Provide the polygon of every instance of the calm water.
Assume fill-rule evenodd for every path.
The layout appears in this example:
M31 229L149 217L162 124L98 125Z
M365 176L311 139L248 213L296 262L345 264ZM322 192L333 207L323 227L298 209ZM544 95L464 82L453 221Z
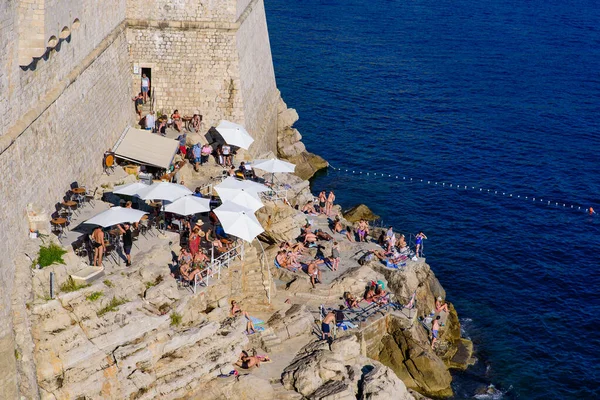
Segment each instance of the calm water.
M588 217L576 207L600 207L599 117L600 105L600 1L519 0L411 1L309 0L299 1L265 0L278 85L288 105L297 109L301 118L296 125L309 149L325 157L336 167L425 179L408 183L391 178L359 177L331 170L314 179L313 190L334 189L342 206L365 202L398 230L409 233L425 230L427 259L458 309L468 336L476 343L478 365L454 378L457 398L472 398L478 388L493 382L509 399L600 399L600 344L598 332L600 272L600 216ZM460 190L425 184L427 180L486 188L575 205L574 210L473 190Z

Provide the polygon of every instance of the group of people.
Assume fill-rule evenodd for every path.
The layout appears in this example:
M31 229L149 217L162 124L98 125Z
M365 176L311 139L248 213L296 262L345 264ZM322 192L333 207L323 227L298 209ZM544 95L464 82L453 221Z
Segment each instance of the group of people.
M321 191L318 196L319 213L329 216L331 215L335 199L335 195L332 189L327 196L325 191Z
M92 266L101 266L107 247L107 240L106 235L102 227L97 226L88 237L93 251L93 255ZM114 227L122 238L122 249L126 259L126 266L131 266L131 252L133 244L133 235L134 229L138 229L138 223L126 223L118 224ZM132 202L128 201L125 205L126 208L132 208Z

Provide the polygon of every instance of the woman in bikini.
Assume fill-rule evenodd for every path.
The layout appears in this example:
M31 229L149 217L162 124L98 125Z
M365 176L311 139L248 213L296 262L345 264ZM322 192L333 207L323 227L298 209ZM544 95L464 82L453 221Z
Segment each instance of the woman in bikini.
M180 132L181 132L182 128L182 119L180 115L178 110L176 109L171 116L171 119L176 130Z
M246 334L255 333L255 329L253 324L247 312L242 310L239 305L235 300L232 300L231 302L230 315L233 317L242 316L247 320L246 329Z

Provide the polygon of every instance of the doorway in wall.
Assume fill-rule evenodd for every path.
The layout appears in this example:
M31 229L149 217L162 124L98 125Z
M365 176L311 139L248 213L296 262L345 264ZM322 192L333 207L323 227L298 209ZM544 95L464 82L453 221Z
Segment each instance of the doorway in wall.
M149 80L149 86L148 97L151 102L153 94L152 83L152 69L143 67L141 68L140 83L140 88L142 85L142 80L144 79L143 76L146 75L146 76Z

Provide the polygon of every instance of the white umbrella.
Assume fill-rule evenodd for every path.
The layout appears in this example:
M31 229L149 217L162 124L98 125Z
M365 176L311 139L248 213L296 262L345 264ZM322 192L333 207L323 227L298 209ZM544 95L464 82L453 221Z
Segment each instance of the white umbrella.
M204 212L210 212L210 205L209 207L210 200L191 195L187 195L178 199L164 207L164 211L181 215L186 216Z
M226 196L220 196L223 202L230 202L251 210L254 212L265 206L260 200L258 196L255 192L244 190L246 189L238 189L237 193L231 192L227 192Z
M263 192L271 190L271 189L264 185L253 181L247 180L238 180L232 177L228 177L219 184L214 187L214 188L222 199L230 198L238 193L241 188L247 191L256 193Z
M127 184L118 186L115 186L113 192L114 194L118 194L132 196L136 195L141 189L144 189L150 186L141 182L137 181L132 183Z
M230 202L226 202L214 210L225 232L232 235L247 241L250 242L257 236L264 231L264 230L251 209L244 208Z
M142 211L129 208L118 207L113 207L97 215L86 221L87 224L99 225L103 227L107 227L126 222L132 223L135 222L139 222L143 215L148 213Z
M274 159L255 160L252 164L252 168L256 168L272 173L294 173L296 165L294 164L274 158Z
M222 120L216 128L216 129L226 142L227 144L237 146L247 150L254 140L249 134L244 127L240 125L226 120Z
M192 191L186 187L182 185L166 182L162 182L158 183L155 183L139 190L136 194L139 197L144 200L162 200L173 201L181 197L192 194Z

